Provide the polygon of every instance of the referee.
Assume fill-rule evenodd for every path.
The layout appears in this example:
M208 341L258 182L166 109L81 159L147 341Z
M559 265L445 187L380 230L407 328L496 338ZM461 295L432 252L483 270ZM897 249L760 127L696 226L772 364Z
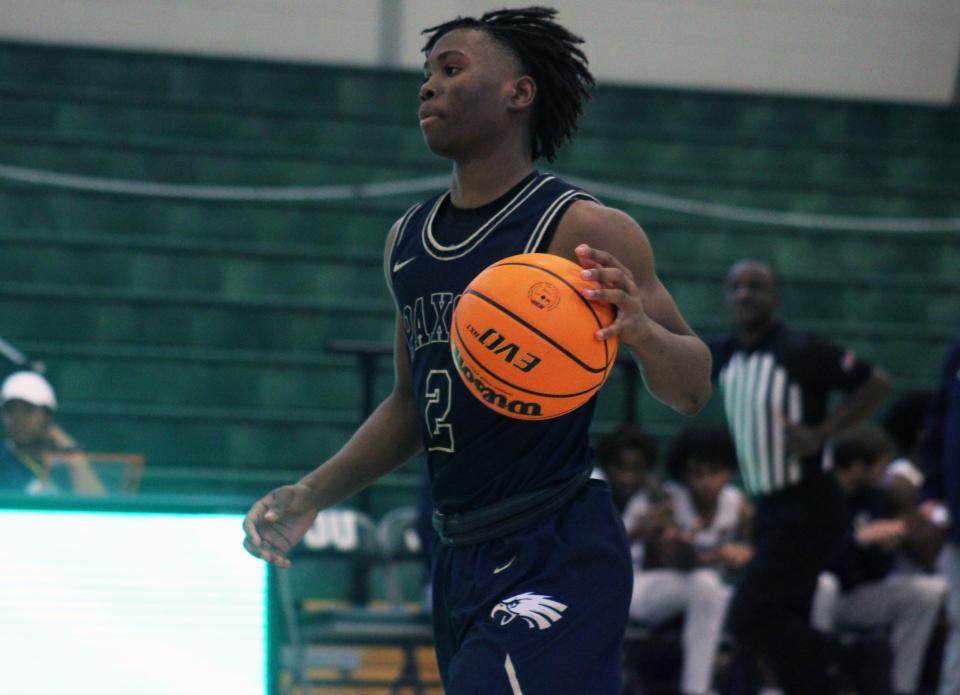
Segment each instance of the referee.
M745 568L730 608L730 628L744 652L757 656L774 675L786 694L828 694L836 691L829 678L825 638L810 625L810 610L818 574L827 564L845 529L845 501L831 473L832 437L867 418L890 391L888 375L859 359L854 353L785 327L776 316L782 299L776 274L768 264L753 260L740 260L731 267L726 280L726 301L736 325L735 333L712 342L713 377L720 387L729 428L735 440L742 482L747 492L756 499L757 511L754 521L755 555ZM831 413L828 401L835 390L847 395Z

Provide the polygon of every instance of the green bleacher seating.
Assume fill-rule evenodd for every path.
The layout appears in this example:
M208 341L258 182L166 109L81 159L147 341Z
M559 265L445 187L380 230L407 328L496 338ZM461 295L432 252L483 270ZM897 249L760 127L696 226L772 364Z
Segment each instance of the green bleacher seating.
M356 360L324 350L331 339L392 341L394 311L383 281L380 258L387 229L422 192L361 199L297 202L159 197L28 184L0 178L0 335L47 362L62 399L62 422L92 448L146 453L142 491L257 493L298 475L341 446L363 414L363 376ZM419 77L415 72L300 65L5 43L0 44L0 164L90 177L197 186L329 186L444 176L450 167L427 152L413 118ZM602 85L588 108L578 137L547 170L688 200L775 211L873 217L960 217L960 123L955 109ZM960 311L960 246L956 232L875 233L740 223L601 196L638 218L652 240L662 278L695 328L706 336L727 330L721 285L729 263L746 255L772 261L784 279L787 320L853 347L893 373L897 389L930 387ZM642 423L664 443L686 420L614 377L600 396L595 431L619 424L630 401ZM375 517L415 501L422 460L373 487L362 502ZM377 366L376 396L387 394L393 376L389 358ZM701 417L705 422L723 420L714 402Z

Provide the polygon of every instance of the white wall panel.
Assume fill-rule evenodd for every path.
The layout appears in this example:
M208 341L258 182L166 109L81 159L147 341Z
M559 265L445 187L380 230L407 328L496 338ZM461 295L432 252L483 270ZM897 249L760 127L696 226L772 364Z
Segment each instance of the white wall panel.
M939 103L949 102L955 86L960 58L960 1L944 0L556 0L562 22L587 39L586 49L597 78L608 81L698 88L872 98ZM128 47L204 54L372 65L380 62L383 31L396 33L396 44L384 53L399 54L403 66L420 66L421 29L460 14L477 14L506 3L484 3L466 0L107 0L0 0L0 38L86 45ZM392 3L393 12L383 13L382 2ZM381 28L380 19L387 14L390 24Z

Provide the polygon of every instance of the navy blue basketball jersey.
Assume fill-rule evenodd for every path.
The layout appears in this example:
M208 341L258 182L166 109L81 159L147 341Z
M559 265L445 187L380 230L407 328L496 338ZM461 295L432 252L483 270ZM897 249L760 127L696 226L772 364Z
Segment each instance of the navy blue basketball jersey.
M413 207L402 217L392 248L387 251L385 272L402 319L417 405L423 422L423 439L428 457L434 505L446 514L468 511L567 479L591 465L588 429L596 400L566 415L546 421L520 421L494 412L470 393L460 379L450 356L449 334L452 312L463 291L476 275L496 261L515 254L546 251L552 233L567 207L576 200L594 198L554 176L535 173L497 200L479 210L482 216L470 229L444 229L440 222L449 203L449 190Z

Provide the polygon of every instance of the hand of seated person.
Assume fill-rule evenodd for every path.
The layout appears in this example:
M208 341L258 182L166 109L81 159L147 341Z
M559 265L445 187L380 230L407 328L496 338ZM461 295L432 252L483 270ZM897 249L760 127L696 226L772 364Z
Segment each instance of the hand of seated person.
M904 553L926 570L930 571L934 569L941 550L946 537L946 531L943 526L920 511L904 516L906 527L903 548Z
M883 519L870 522L856 529L855 534L855 539L858 545L876 545L886 550L891 551L897 548L903 540L906 533L906 523L901 519Z
M749 544L731 542L726 544L721 547L714 553L715 561L730 570L738 570L745 566L753 556L753 548Z
M683 531L675 526L667 526L652 543L655 553L664 567L682 570L690 570L699 565L697 552L692 542L691 533Z

